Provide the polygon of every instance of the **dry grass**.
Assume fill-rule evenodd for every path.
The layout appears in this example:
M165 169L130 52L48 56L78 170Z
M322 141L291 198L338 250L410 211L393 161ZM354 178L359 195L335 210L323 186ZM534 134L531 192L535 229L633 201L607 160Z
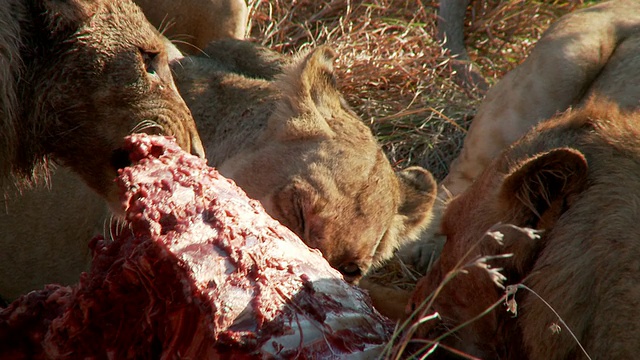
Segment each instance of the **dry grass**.
M440 348L458 358L477 360L479 359L442 342L448 337L455 337L460 330L490 313L500 307L506 306L506 311L510 312L513 316L517 316L518 308L515 295L518 290L527 291L533 295L553 312L557 318L557 323L553 323L548 329L556 334L563 329L568 332L586 358L591 360L590 356L575 334L561 316L546 300L533 290L525 285L526 277L518 284L504 285L506 278L502 273L503 269L490 266L493 260L509 258L514 255L507 253L492 255L473 255L483 242L490 241L502 246L507 241L514 241L505 238L513 229L519 233L518 237L525 235L534 241L539 241L541 232L530 228L516 226L512 224L496 223L477 241L469 246L450 271L445 274L437 287L428 294L422 294L424 297L422 303L417 305L414 311L408 319L396 325L396 330L391 340L387 345L382 358L390 360L411 359L423 359L428 357ZM462 323L446 325L440 328L445 332L426 338L413 336L425 325L433 328L439 326L434 323L444 320L437 311L432 310L434 303L439 302L446 284L458 276L471 276L469 269L476 268L485 271L492 283L498 288L504 290L503 294L482 312L467 319L460 319ZM468 281L487 281L476 278ZM506 234L503 230L510 230Z
M451 67L435 38L436 0L341 0L321 1L249 0L251 15L251 38L280 52L289 53L321 44L329 44L341 54L336 65L342 90L348 101L376 133L393 164L397 166L420 165L429 169L440 180L446 175L449 163L459 151L465 131L469 125L479 100L477 94L458 87L451 79ZM580 0L549 1L545 2L522 1L475 0L467 11L467 41L471 58L479 64L484 74L492 82L519 63L552 20L580 5Z
M336 64L339 84L344 95L353 108L374 131L392 163L399 168L418 164L431 171L439 181L447 174L449 164L457 155L481 97L479 93L461 88L452 79L452 70L447 57L436 40L436 17L438 0L332 0L326 1L304 0L248 0L250 11L250 38L282 53L292 53L322 44L329 44L340 54ZM521 62L543 32L554 19L583 5L583 0L525 1L475 0L467 10L465 36L470 58L477 64L485 77L492 83ZM375 282L408 290L415 286L416 279L421 275L396 258L368 277Z
M334 0L326 1L304 0L249 0L251 38L280 52L291 53L321 44L330 44L340 55L336 65L339 83L347 100L378 137L392 163L399 168L418 164L431 171L438 180L447 174L449 164L459 152L464 135L474 115L480 97L477 93L460 88L452 79L452 70L447 57L435 39L437 0ZM525 58L531 47L554 19L582 5L582 0L524 1L474 0L467 11L466 24L466 41L471 59L476 62L489 82L493 83ZM373 281L410 290L420 275L394 258L387 266L371 275Z
M336 65L339 84L348 102L376 134L392 163L399 168L418 164L431 171L439 181L447 174L449 164L457 155L481 97L479 93L461 88L452 79L452 69L446 55L435 38L438 0L332 0L326 1L304 0L248 0L251 13L250 38L282 53L291 53L321 44L330 44L340 55ZM584 0L527 1L523 0L474 0L468 9L465 24L466 45L470 56L491 84L522 61L540 36L553 20L584 5ZM404 289L411 289L420 275L396 258L370 276L372 281Z

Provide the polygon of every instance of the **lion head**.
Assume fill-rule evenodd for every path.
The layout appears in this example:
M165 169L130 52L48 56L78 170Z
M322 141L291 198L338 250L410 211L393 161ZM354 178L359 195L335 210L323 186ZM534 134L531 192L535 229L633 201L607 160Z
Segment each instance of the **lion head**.
M30 2L14 0L0 7L6 10L0 17L16 27L0 33L0 44L8 44L9 53L0 55L0 64L5 68L0 74L13 84L4 86L1 106L2 124L8 135L0 143L3 156L0 165L18 178L33 178L34 170L50 158L73 169L96 191L114 203L117 199L117 191L113 182L117 169L128 164L128 155L120 149L127 134L140 131L173 135L181 147L203 157L204 153L191 113L177 91L168 65L166 51L159 33L146 19L138 7L129 1L76 0L66 1L53 0Z
M419 167L412 167L399 172L395 172L371 131L350 108L337 89L333 66L336 54L327 47L320 47L309 53L291 61L269 86L272 102L258 110L244 105L238 106L248 116L258 117L267 112L266 120L259 125L253 124L255 137L229 158L217 165L222 174L231 178L251 196L262 203L269 214L297 233L310 247L319 249L332 266L342 272L347 280L356 281L372 267L389 258L401 241L412 238L428 223L436 189L431 173ZM213 145L206 150L212 154L217 148ZM215 143L215 139L206 139L205 144ZM241 78L236 77L232 80L239 83ZM262 102L269 96L260 96ZM183 90L182 78L178 83Z

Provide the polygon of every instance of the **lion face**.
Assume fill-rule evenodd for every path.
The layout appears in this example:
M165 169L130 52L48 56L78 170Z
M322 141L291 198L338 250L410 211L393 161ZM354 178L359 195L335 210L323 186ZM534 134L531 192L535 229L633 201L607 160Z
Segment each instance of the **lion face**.
M260 201L270 215L295 232L309 246L320 250L331 265L342 273L347 281L356 282L372 267L389 258L400 242L410 238L428 223L435 195L436 184L430 173L417 166L395 173L370 130L347 105L335 86L332 64L335 54L326 47L320 47L290 66L274 84L281 95L264 129L255 128L262 133L254 143L243 147L239 153L222 163L218 168L223 175L233 179L251 197Z
M143 14L133 3L124 0L80 3L58 3L56 9L50 9L53 47L47 55L53 64L38 67L39 88L35 94L39 107L36 117L48 117L45 132L45 149L57 160L78 172L89 185L112 203L117 202L117 193L113 180L118 169L129 164L128 155L121 148L125 136L136 131L174 136L181 147L200 156L204 156L203 148L190 112L175 87L167 61L167 55L160 35L146 20Z
M356 281L376 263L387 258L386 244L396 241L395 217L401 200L399 182L384 155L373 139L357 147L340 139L326 139L309 144L275 143L267 147L264 152L255 154L251 161L257 170L263 165L273 164L275 158L265 154L276 155L277 159L291 165L268 181L245 184L249 195L255 194L265 207L268 213L292 230L309 246L320 250L331 265L342 273L348 281ZM363 124L362 135L369 131Z

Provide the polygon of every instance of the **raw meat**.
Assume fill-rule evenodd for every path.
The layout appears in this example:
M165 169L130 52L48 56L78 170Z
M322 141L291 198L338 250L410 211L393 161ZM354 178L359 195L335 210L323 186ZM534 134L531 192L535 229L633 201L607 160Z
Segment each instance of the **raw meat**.
M43 290L29 293L0 311L0 358L35 359L49 358L142 359L150 358L173 359L287 359L291 358L310 359L375 358L389 338L392 324L373 309L365 293L343 281L340 274L331 268L318 251L310 249L289 230L268 216L258 202L249 199L233 182L222 177L203 160L185 153L169 139L157 136L135 135L127 139L127 148L135 165L124 169L117 180L124 193L122 199L129 228L109 239L99 238L92 240L94 258L91 271L82 275L80 283L73 287L50 285Z

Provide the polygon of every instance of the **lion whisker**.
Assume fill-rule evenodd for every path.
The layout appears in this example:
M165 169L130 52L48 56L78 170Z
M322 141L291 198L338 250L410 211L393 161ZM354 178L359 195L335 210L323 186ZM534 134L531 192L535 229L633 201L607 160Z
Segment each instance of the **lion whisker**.
M130 225L121 218L111 213L109 217L104 220L103 227L103 232L106 241L110 243L114 241L116 237L117 237L126 229L130 229Z
M164 16L157 29L159 29L158 30L162 36L165 36L165 32L175 25L175 21L173 20L168 20L168 14Z
M176 39L171 39L171 42L175 44L182 44L187 45L195 49L202 55L208 57L210 57L204 50L190 42Z
M163 126L157 123L156 121L147 119L142 121L135 125L133 129L130 132L130 134L142 132L149 129L157 129L161 131L161 132L165 132Z
M109 243L113 242L114 239L112 231L112 226L114 219L113 215L112 213L109 217L104 219L103 224L103 229L102 233L103 233L105 241Z

